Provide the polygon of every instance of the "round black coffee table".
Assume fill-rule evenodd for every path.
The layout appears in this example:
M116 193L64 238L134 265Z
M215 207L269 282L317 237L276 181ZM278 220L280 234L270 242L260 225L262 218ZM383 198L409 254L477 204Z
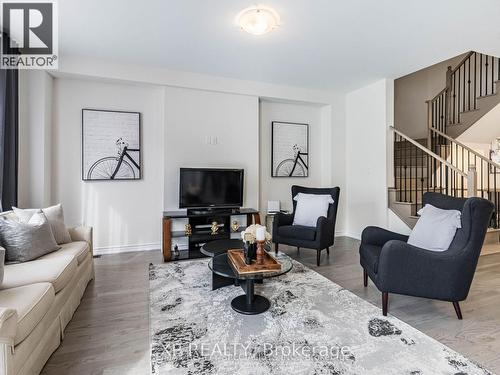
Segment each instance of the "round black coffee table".
M213 257L220 254L225 253L230 249L243 249L243 241L239 239L222 239L220 240L216 240L205 243L200 250L200 252L207 256Z
M211 241L206 243L201 247L200 252L207 256L212 257L221 254L226 253L230 249L243 249L243 241L239 239L223 239ZM271 249L270 245L265 244L265 250L269 251Z
M254 285L256 281L274 277L280 276L288 272L292 269L292 262L288 256L284 256L275 259L281 264L281 270L270 271L265 273L247 274L241 275L236 273L229 262L227 253L223 253L213 257L208 264L213 273L230 279L238 280L239 284L246 293L234 298L231 302L231 306L236 312L244 314L251 315L262 313L268 310L270 306L270 301L265 297L254 294Z

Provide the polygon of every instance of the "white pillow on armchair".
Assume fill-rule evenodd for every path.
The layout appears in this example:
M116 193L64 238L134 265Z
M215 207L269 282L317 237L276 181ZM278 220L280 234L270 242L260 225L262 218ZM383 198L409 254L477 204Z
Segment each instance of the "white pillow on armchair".
M327 217L329 205L334 203L332 196L327 194L323 195L299 193L293 198L297 203L294 218L293 225L298 225L310 227L316 227L318 218L322 216Z
M427 204L417 212L420 216L408 239L407 243L414 246L428 250L441 252L447 250L452 242L458 228L461 228L461 212L457 210L444 210Z

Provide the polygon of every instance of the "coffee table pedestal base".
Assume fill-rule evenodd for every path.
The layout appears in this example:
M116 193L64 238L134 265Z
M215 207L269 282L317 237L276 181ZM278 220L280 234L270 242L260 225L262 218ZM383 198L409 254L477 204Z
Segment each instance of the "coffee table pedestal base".
M262 313L268 310L270 306L270 301L266 298L259 295L255 295L254 288L255 280L249 279L250 280L245 280L241 286L245 290L245 295L241 295L235 298L231 301L231 305L234 310L239 313L249 315L253 315Z
M270 306L270 301L266 298L262 296L258 295L254 295L254 298L251 304L248 305L246 295L242 295L235 298L231 301L231 307L237 312L242 314L251 315L259 314L264 312L268 310Z

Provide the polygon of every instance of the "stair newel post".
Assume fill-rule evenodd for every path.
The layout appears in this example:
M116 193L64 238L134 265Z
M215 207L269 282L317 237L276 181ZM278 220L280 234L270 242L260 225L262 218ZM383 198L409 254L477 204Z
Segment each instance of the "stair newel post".
M445 128L442 132L447 133L446 128L451 122L451 102L452 80L452 75L453 75L451 66L448 66L446 74L446 81L445 102L445 107L446 105L445 114L445 118L444 125L445 123Z
M474 165L469 165L469 167L467 175L467 193L468 197L476 197L477 195L477 175L476 166Z

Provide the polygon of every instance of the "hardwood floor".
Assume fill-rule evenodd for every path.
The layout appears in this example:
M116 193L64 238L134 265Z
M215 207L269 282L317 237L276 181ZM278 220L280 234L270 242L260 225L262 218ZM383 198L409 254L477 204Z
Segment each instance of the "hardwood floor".
M149 374L150 366L149 362L148 273L148 263L162 263L161 253L154 251L103 256L95 259L96 279L88 286L81 304L67 328L62 344L49 360L42 373L46 375L110 374L131 375ZM469 297L461 304L464 318L461 322L457 319L451 303L394 295L390 295L389 313L472 359L484 365L493 372L500 372L500 253L481 257ZM362 271L359 265L358 241L345 237L339 237L329 256L323 251L321 267L316 267L316 251L302 248L298 254L295 248L280 246L281 250L367 301L381 307L381 295L371 282L364 289Z

